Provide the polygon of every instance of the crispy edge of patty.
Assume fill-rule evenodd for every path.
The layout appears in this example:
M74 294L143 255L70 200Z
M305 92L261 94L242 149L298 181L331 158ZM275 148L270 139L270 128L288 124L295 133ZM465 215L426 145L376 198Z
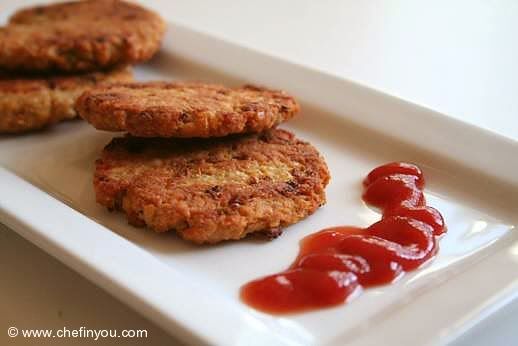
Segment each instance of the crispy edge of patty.
M39 129L63 120L74 118L77 114L73 108L76 98L83 92L89 88L104 83L119 82L132 80L132 72L130 67L119 67L109 71L57 76L39 75L22 75L10 73L0 73L0 133L19 133Z
M89 90L79 97L76 103L76 109L80 115L98 129L109 131L126 131L135 136L144 137L218 137L240 133L257 133L273 127L293 117L300 109L298 102L284 91L274 90L248 85L236 88L229 88L220 85L195 82L152 82L118 84Z
M7 26L0 28L0 68L8 70L38 71L57 70L71 72L90 71L112 67L118 65L132 64L149 60L158 50L166 28L165 23L159 15L136 4L117 0L91 0L87 1L68 2L34 7L18 11L12 16Z
M145 226L157 232L174 230L183 238L198 244L240 239L251 233L259 232L274 236L279 235L282 228L297 222L311 214L325 202L325 188L330 178L325 160L311 144L297 139L288 131L275 129L259 134L235 136L222 139L151 139L130 137L116 138L104 149L101 158L97 160L94 181L97 202L113 210L120 210L125 212L130 223L137 226Z

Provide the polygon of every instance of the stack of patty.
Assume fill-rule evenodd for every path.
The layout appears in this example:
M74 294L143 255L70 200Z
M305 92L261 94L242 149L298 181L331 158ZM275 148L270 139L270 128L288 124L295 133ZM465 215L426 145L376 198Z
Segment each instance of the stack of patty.
M323 158L313 146L296 138L291 132L274 128L279 124L291 118L299 111L299 105L294 98L282 91L250 86L234 88L211 84L187 82L149 82L145 83L122 83L95 88L85 92L77 99L75 107L80 116L100 130L128 132L125 137L114 138L106 147L96 163L94 182L97 202L112 210L124 211L130 223L137 226L146 226L157 232L175 230L182 238L198 243L214 243L242 238L251 233L264 233L273 238L280 234L282 228L303 219L325 203L325 188L329 180L329 173Z
M90 0L86 1L59 3L20 10L10 17L8 24L0 29L0 133L19 133L42 128L60 121L76 117L76 113L73 107L75 99L84 91L97 85L115 82L132 81L132 74L129 65L148 60L158 49L166 26L158 15L134 4L115 0Z

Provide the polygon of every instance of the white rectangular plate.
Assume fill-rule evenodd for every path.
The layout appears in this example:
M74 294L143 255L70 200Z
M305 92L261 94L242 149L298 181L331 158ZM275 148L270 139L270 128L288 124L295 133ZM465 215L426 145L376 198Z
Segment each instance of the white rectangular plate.
M123 215L109 212L95 203L92 181L93 163L114 134L100 132L81 121L66 122L46 131L20 136L0 136L0 210L1 221L185 341L224 344L379 344L412 344L447 342L491 312L499 303L513 299L518 271L518 243L514 228L518 203L518 148L516 143L423 108L326 74L289 63L171 23L162 51L149 65L136 68L138 79L196 79L233 85L250 82L287 90L302 100L303 112L299 117L282 126L315 145L327 160L332 176L327 192L328 203L311 217L289 228L275 241L246 240L211 246L193 246L170 234L158 234L129 226ZM423 168L428 182L427 198L430 204L443 212L450 232L441 240L439 255L432 263L391 285L370 289L348 304L325 310L279 317L260 313L241 303L237 296L240 286L249 280L284 269L296 256L299 239L322 228L338 225L367 225L380 217L361 202L361 180L370 169L382 163L401 160L415 162Z

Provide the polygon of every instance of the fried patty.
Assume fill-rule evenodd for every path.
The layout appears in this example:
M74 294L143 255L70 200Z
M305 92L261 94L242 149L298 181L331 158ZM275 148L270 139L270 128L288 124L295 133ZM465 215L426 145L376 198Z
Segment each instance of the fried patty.
M80 94L89 88L104 83L128 81L132 81L132 73L130 67L124 67L105 72L100 72L70 75L53 76L39 75L24 76L10 73L0 73L0 133L18 133L41 128L65 119L75 118L76 113L73 107L76 99Z
M90 1L67 2L41 6L21 10L11 17L7 26L0 28L0 68L7 70L27 70L36 71L58 70L71 72L86 71L110 67L115 65L130 64L148 60L158 49L165 30L165 24L158 15L135 4L116 0L88 0Z
M121 210L125 212L130 223L137 226L146 226L157 232L175 231L183 238L196 243L215 243L226 240L236 240L255 232L262 232L276 237L283 227L295 223L314 212L317 208L325 203L325 189L330 177L326 164L322 157L312 145L298 139L290 132L275 129L259 134L232 136L219 139L180 139L123 137L114 139L105 148L100 159L96 161L94 180L97 202L113 210Z
M246 86L235 88L228 88L220 85L189 82L172 83L168 82L148 82L115 85L89 90L79 97L76 103L76 109L80 115L98 129L110 131L126 131L135 136L144 137L219 137L231 134L259 132L271 128L292 117L298 112L299 106L296 100L286 92L251 86Z

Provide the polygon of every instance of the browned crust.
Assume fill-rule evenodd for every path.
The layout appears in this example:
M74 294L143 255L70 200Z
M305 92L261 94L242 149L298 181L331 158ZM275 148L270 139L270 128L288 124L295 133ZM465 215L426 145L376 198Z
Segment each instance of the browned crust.
M24 70L41 71L54 69L64 71L89 71L101 68L107 68L115 65L130 64L148 60L158 49L165 30L165 23L158 15L135 4L114 0L89 0L91 1L70 2L34 7L19 11L11 17L8 25L0 29L0 68L8 70Z
M325 202L325 188L329 180L329 173L324 160L314 147L307 143L296 139L294 135L284 130L271 130L261 134L228 137L221 139L173 139L124 137L113 139L96 162L94 181L97 201L110 209L123 210L131 224L148 227L157 232L175 230L183 238L196 243L216 243L224 240L239 239L253 232L265 232L273 236L280 234L280 229L296 222L309 215Z
M0 133L18 133L38 129L52 124L62 120L76 117L76 113L73 107L76 98L83 92L89 88L103 83L132 81L132 73L130 67L121 67L107 72L100 72L71 75L52 76L40 75L24 76L5 73L0 73Z
M252 86L245 86L237 88L228 88L220 85L200 83L147 82L120 84L89 90L79 97L76 103L76 109L80 115L98 129L110 131L126 131L135 136L144 137L219 137L230 134L259 132L271 128L292 117L299 111L299 106L295 99L285 92Z

